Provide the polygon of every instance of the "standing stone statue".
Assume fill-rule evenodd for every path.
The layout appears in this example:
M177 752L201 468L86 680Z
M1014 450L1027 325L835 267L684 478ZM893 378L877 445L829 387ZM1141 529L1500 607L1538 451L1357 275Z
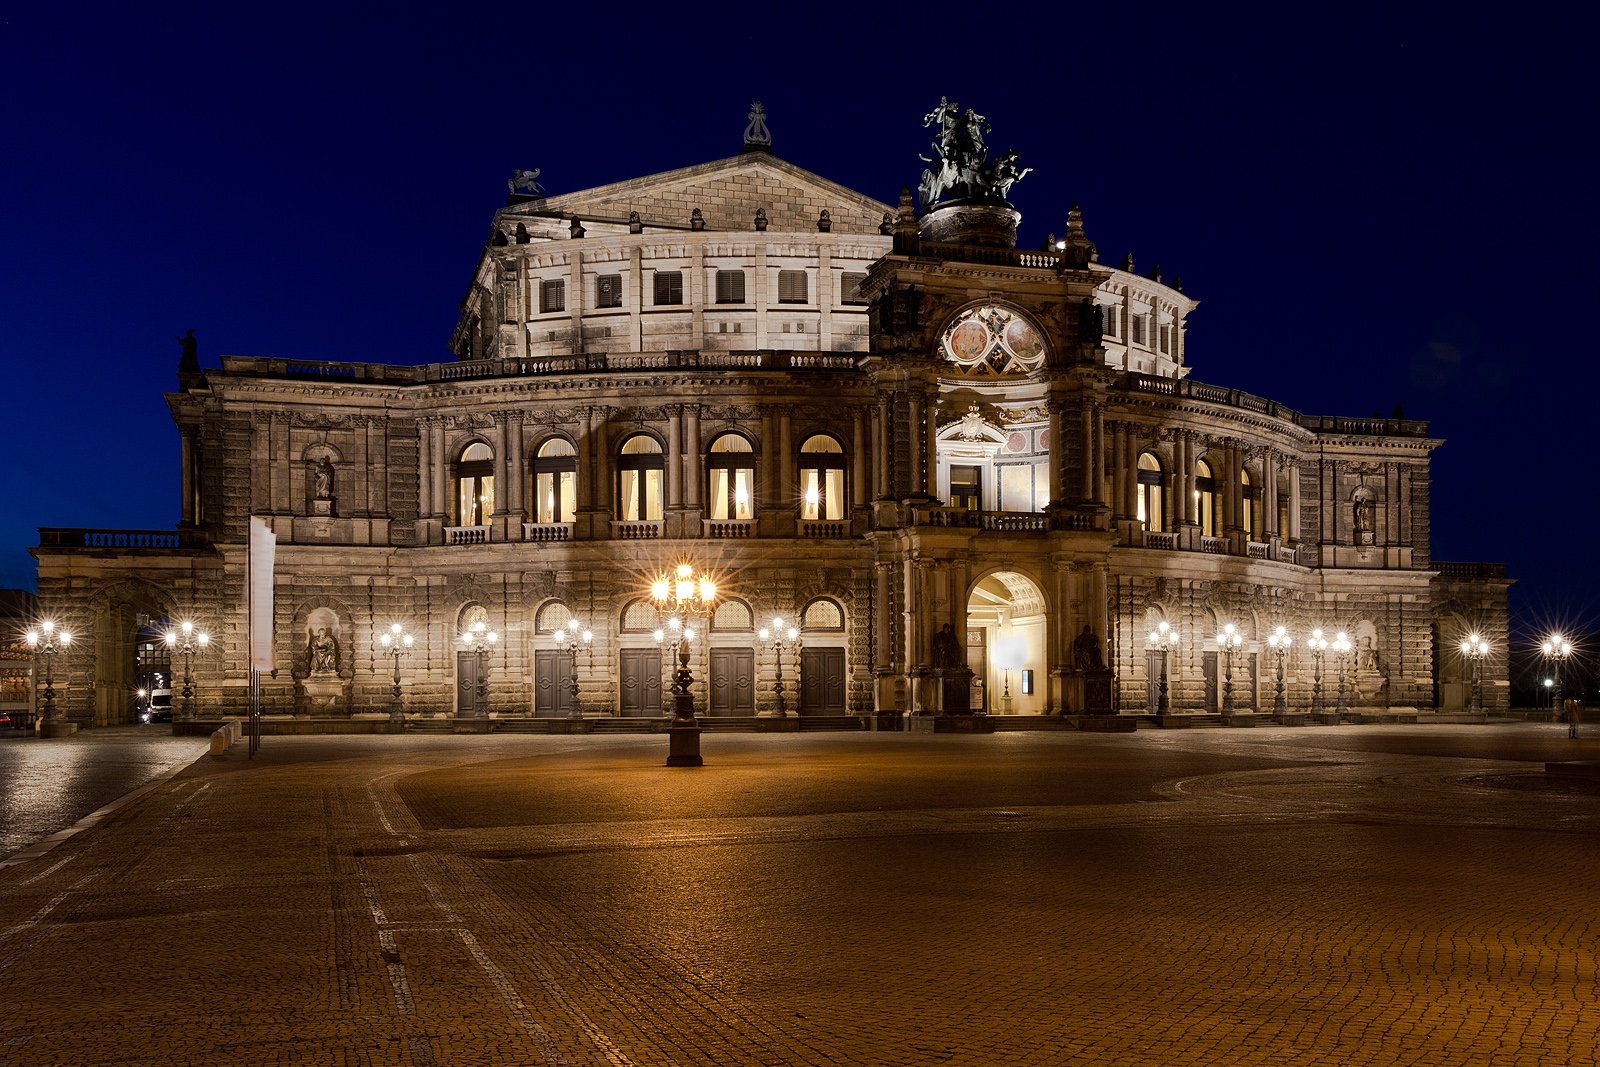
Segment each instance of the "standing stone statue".
M960 666L962 650L960 642L950 623L946 623L934 637L932 645L932 664L935 669L955 669Z
M330 460L324 456L314 462L313 474L315 499L322 500L328 500L332 499L334 471Z
M200 374L201 370L198 358L197 349L198 343L193 329L188 329L185 336L176 337L181 346L180 364L178 370L180 374Z

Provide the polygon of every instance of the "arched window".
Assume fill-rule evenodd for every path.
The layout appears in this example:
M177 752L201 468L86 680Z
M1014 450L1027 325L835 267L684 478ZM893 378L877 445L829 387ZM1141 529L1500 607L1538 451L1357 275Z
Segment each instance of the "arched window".
M620 514L623 521L660 521L663 516L663 486L665 463L660 444L654 438L644 434L637 434L624 441L618 462Z
M539 446L533 461L534 491L534 521L538 523L570 523L575 521L575 493L577 461L575 451L571 443L561 438L551 438Z
M1166 530L1164 502L1163 473L1159 458L1151 452L1142 452L1138 457L1137 464L1138 494L1137 501L1138 509L1137 518L1144 522L1146 531L1161 532Z
M571 617L571 612L568 606L560 601L549 601L539 609L536 619L536 632L544 634L556 633L562 631Z
M801 519L835 521L844 519L845 457L841 445L831 436L819 434L808 438L801 447L800 475Z
M1218 536L1222 510L1221 503L1221 494L1211 466L1205 459L1195 461L1195 495L1197 502L1197 515L1202 535L1214 537Z
M747 520L753 518L753 498L755 482L755 473L753 449L749 440L739 434L727 433L719 436L712 442L708 459L710 518L714 520Z
M753 615L749 606L740 600L728 599L718 605L713 616L711 628L713 632L724 633L729 632L748 633L753 631Z
M1240 476L1243 527L1249 540L1259 542L1261 538L1258 526L1259 512L1256 496L1259 490L1253 485L1248 469L1241 467Z
M487 525L495 507L494 488L494 456L490 448L482 442L473 442L461 454L456 465L457 526L478 526Z
M631 602L624 609L621 628L623 633L652 633L658 624L658 613L653 603L649 600L640 598Z
M839 632L843 630L843 613L838 603L830 598L818 598L807 604L802 613L801 622L801 629L807 632Z

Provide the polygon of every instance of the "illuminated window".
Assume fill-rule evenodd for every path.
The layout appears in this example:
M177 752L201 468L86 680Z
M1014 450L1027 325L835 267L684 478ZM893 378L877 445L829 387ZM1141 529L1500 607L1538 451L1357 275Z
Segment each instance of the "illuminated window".
M750 441L741 435L729 433L718 436L712 443L708 460L710 518L714 520L747 520L753 518L753 499L755 488L755 471L753 449Z
M562 632L572 615L570 608L564 603L560 601L549 601L539 609L536 619L536 631L545 634Z
M837 602L828 598L819 598L810 602L802 612L801 629L807 632L826 631L838 632L844 630L842 610Z
M618 462L620 518L624 521L660 521L663 516L662 488L664 479L665 463L660 444L649 435L637 434L627 439L622 447Z
M808 302L808 282L806 272L802 270L781 270L778 277L779 303L796 303L803 304Z
M494 458L489 446L480 442L473 442L461 454L456 465L456 504L457 526L486 526L494 510Z
M1166 531L1164 499L1163 471L1158 457L1149 452L1141 452L1137 462L1138 495L1137 500L1137 518L1143 522L1146 530L1156 532Z
M711 628L714 632L737 632L748 633L753 631L753 614L749 606L740 600L728 599L718 604L712 619Z
M976 466L960 466L952 465L950 469L950 507L965 508L972 510L982 510L982 470Z
M720 304L745 304L745 276L743 270L717 270L716 275L716 302Z
M654 274L654 304L658 306L663 305L681 305L683 301L682 273L677 271L670 272L659 271Z
M813 435L805 441L801 449L800 474L801 518L808 520L842 520L844 516L845 458L841 445L832 437L825 435Z
M1248 539L1259 542L1261 538L1258 525L1259 519L1259 509L1256 497L1258 491L1252 484L1248 469L1241 468L1240 475L1243 525Z
M1219 536L1222 509L1220 492L1210 464L1204 459L1195 461L1195 488L1194 493L1197 503L1197 513L1202 534L1206 536Z
M575 521L575 496L577 461L575 451L571 443L561 438L551 438L539 447L533 462L534 480L534 521L540 523L570 523Z

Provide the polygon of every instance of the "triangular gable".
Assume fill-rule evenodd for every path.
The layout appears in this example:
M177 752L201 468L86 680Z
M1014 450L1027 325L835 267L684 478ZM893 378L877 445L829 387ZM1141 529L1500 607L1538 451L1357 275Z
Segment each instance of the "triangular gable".
M892 210L889 206L765 153L749 153L734 157L544 199L541 209L587 215L622 218L637 210L644 222L663 222L687 225L694 208L701 209L708 230L752 231L757 208L764 208L773 232L815 232L821 211L829 210L834 233L877 234L883 214Z

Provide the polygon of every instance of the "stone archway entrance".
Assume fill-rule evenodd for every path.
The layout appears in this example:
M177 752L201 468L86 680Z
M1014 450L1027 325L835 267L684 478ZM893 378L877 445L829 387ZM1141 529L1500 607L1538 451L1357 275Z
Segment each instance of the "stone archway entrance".
M112 591L96 606L93 629L94 672L93 723L97 726L136 722L145 705L163 703L161 694L170 694L172 677L170 654L162 636L170 628L169 609L152 590L125 588ZM142 700L139 694L141 688L146 694Z
M967 626L964 640L968 666L973 670L975 683L982 682L984 710L991 714L1044 714L1048 706L1048 621L1045 598L1039 587L1027 576L1014 571L998 571L983 578L972 588L967 605Z

